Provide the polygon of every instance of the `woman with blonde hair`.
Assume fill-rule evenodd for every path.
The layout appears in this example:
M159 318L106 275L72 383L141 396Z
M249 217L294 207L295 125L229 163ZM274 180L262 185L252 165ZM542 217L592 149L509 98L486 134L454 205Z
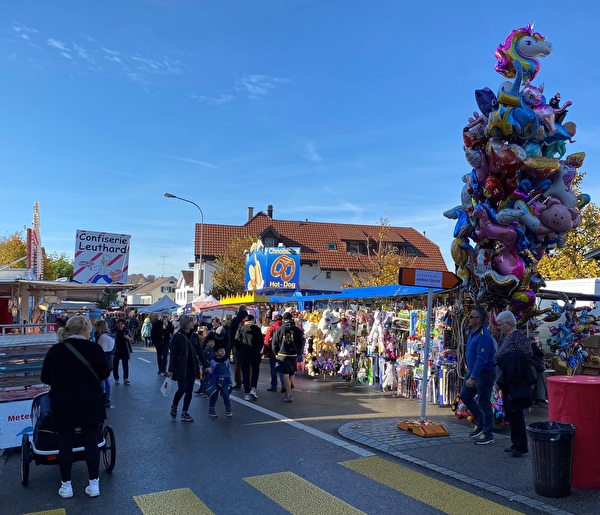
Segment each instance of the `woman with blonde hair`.
M84 316L78 315L70 318L65 327L60 327L57 333L58 342L49 349L44 360L41 373L41 381L51 387L49 394L54 426L58 434L58 461L61 479L61 486L58 492L61 497L68 498L73 496L71 477L75 429L80 427L89 479L89 483L85 491L91 498L100 495L98 478L100 455L97 432L98 425L103 423L106 417L101 381L109 377L109 368L102 348L90 340L92 325L90 320Z

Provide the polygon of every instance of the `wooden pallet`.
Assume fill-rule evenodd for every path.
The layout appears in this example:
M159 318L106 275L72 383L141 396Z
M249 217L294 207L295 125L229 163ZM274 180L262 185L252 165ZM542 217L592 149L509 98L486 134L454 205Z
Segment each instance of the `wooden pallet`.
M410 431L417 436L426 437L449 436L449 433L443 424L435 423L427 420L423 421L417 420L405 420L398 423L397 427L403 430Z

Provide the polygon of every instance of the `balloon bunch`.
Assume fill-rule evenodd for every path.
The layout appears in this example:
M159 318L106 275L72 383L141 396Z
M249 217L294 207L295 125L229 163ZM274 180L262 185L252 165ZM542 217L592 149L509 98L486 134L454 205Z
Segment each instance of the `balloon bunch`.
M583 342L593 334L600 331L600 326L597 325L598 322L597 317L590 313L592 308L587 306L575 308L575 304L566 300L563 306L558 306L554 309L564 316L564 322L548 327L551 335L547 340L551 350L556 354L559 361L567 370L567 375L573 375L584 360L587 354L583 347Z
M560 94L556 93L547 103L543 83L536 87L532 82L539 70L538 58L550 54L552 46L530 25L510 32L505 42L496 49L497 64L495 68L504 77L515 80L502 83L496 94L488 87L475 91L475 99L480 112L474 112L463 132L465 157L472 170L462 177L461 204L444 212L444 217L457 220L451 250L457 273L470 296L476 302L498 307L509 305L517 318L531 318L537 292L544 282L536 271L536 265L543 256L565 245L568 232L580 225L580 210L591 200L588 194L577 195L571 191L573 180L586 155L582 152L566 156L566 142L572 142L576 129L574 122L564 122L570 102L560 105Z

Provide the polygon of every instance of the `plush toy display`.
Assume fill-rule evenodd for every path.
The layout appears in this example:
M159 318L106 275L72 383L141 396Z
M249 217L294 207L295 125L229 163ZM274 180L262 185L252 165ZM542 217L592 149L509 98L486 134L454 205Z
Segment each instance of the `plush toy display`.
M397 390L398 382L396 374L396 366L394 362L389 361L384 364L384 370L382 386L382 391L393 391Z
M343 330L340 321L340 313L327 308L323 312L322 316L318 324L319 329L323 335L323 342L330 344L335 344L341 339Z

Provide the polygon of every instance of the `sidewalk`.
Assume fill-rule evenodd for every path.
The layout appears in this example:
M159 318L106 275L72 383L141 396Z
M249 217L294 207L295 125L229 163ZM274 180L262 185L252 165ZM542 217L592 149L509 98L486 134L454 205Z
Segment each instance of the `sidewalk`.
M506 498L505 504L517 510L531 508L558 515L596 513L600 504L600 489L573 489L570 496L558 499L539 496L534 490L531 454L516 459L502 450L510 445L510 426L503 426L494 433L495 444L477 447L469 436L471 425L465 421L450 421L446 415L437 420L435 416L428 415L429 420L442 423L451 435L444 437L424 438L397 428L397 424L404 418L381 418L350 422L339 427L338 433L345 438L438 473L449 478ZM527 414L527 423L547 420L547 407L535 407Z

